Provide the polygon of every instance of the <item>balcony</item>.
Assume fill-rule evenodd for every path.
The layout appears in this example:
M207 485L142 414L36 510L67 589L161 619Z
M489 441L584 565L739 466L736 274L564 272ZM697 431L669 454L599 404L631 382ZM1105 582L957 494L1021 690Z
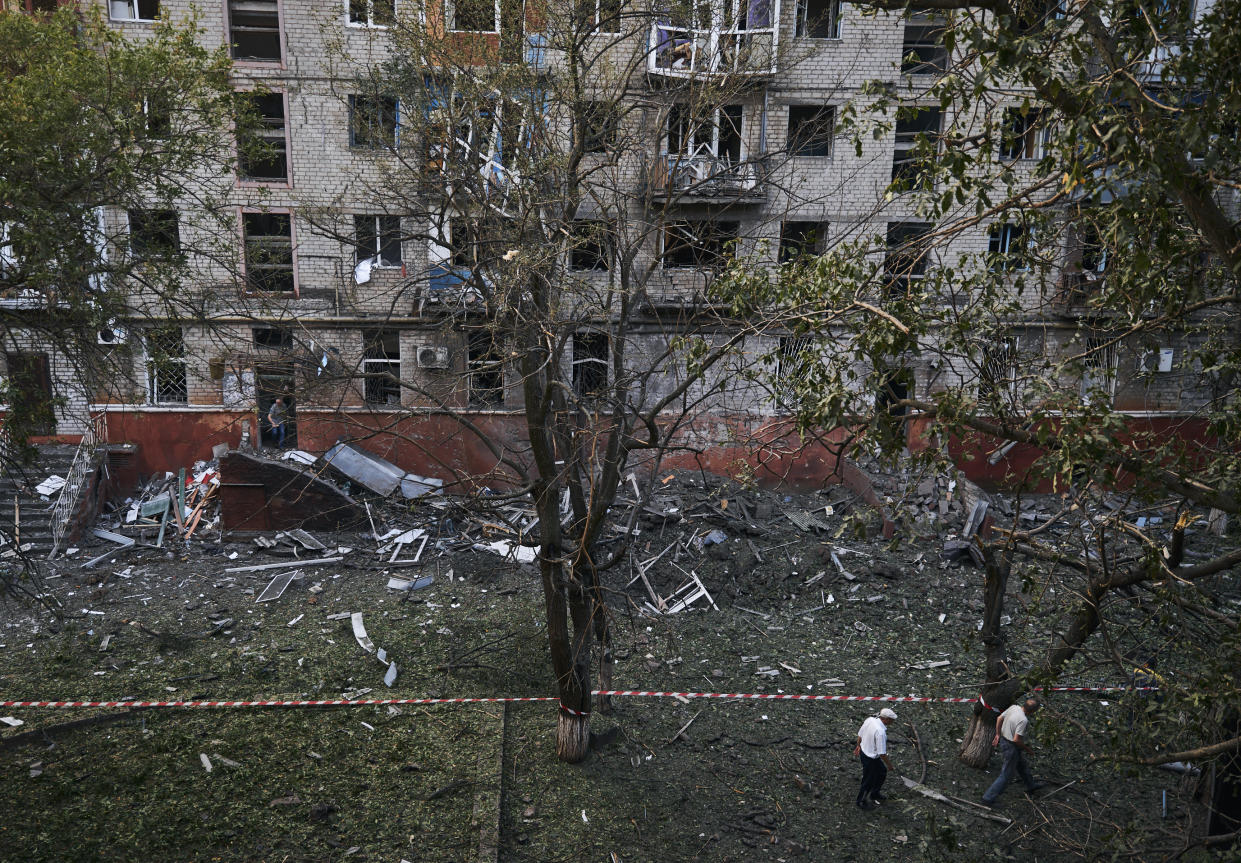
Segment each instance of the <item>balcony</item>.
M697 5L693 8L659 13L649 32L648 41L647 69L649 74L682 78L731 75L760 77L774 75L777 71L778 26L780 13L780 0L739 0L725 0L717 3Z
M1103 287L1103 275L1093 270L1072 270L1061 273L1056 292L1050 297L1050 311L1058 317L1074 319L1091 314L1090 301Z
M700 154L695 155L666 154L656 157L648 172L649 188L654 197L666 200L695 201L762 202L765 198L765 191L760 180L758 163L746 160L736 161L728 157Z

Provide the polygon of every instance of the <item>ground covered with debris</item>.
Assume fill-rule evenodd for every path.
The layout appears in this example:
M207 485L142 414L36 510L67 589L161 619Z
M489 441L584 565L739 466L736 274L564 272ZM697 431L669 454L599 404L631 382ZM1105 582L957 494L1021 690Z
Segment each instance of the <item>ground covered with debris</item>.
M951 860L1050 859L1078 851L1156 860L1143 843L1161 825L1172 835L1202 821L1195 777L1147 768L1126 772L1089 758L1127 721L1133 696L1054 694L1033 726L1036 772L1051 783L1033 796L1011 786L993 812L975 805L1000 766L996 754L987 773L964 768L955 757L972 708L962 703L896 704L888 801L869 813L853 806L859 770L852 753L857 728L877 704L625 697L591 719L599 744L582 766L555 760L553 702L309 708L5 710L0 731L0 859L383 861ZM198 529L165 527L165 545L153 549L155 524L133 543L94 537L47 567L41 589L63 616L12 604L0 610L0 693L7 700L208 700L552 696L537 571L514 557L520 532L530 525L521 506L500 502L483 513L429 493L410 502L374 506L374 531L224 537L206 515ZM970 515L949 479L912 478L903 494L881 488L901 524L894 542L881 539L881 518L839 486L804 496L746 489L704 474L669 474L635 520L617 519L639 530L630 564L609 573L619 689L741 693L974 697L981 680L981 575L966 555L942 554ZM1010 600L1013 654L1020 661L1024 632L1051 626L1015 577ZM1082 662L1076 683L1126 684ZM132 504L100 527L122 532ZM942 795L936 800L901 784L902 775ZM197 502L210 500L201 469ZM152 518L138 505L130 526Z

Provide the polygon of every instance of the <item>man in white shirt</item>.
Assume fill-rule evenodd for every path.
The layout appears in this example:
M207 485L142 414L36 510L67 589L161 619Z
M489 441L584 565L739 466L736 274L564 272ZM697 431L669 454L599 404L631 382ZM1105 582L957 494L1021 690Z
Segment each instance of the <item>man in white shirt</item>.
M859 729L854 755L860 757L862 769L862 779L856 802L858 807L865 810L870 809L886 798L880 791L891 765L887 752L887 739L886 728L896 717L895 711L885 707L878 715L867 718Z
M1032 697L1023 703L1014 703L997 718L995 736L992 743L1000 746L1003 762L1001 773L981 798L984 805L992 806L1012 779L1015 773L1020 776L1028 791L1036 790L1045 784L1034 779L1025 758L1025 753L1033 753L1027 742L1028 717L1039 709L1041 703Z

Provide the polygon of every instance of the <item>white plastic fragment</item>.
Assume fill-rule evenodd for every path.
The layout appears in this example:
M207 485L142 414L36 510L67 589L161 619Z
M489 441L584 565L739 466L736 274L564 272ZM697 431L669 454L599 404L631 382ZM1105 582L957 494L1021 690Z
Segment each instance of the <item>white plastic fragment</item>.
M364 651L372 654L376 652L376 647L368 636L363 623L363 614L360 612L350 614L353 632L357 641Z
M17 727L23 725L24 721L11 716L0 717L0 722L1 722L12 727Z
M206 772L210 773L213 769L212 763L209 757L204 753L200 753L200 760Z

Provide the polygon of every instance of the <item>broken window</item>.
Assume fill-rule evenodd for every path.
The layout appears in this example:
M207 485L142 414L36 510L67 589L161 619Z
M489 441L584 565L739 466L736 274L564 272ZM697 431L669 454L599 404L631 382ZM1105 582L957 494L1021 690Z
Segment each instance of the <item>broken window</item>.
M266 213L248 212L243 214L246 283L249 290L264 293L293 294L295 290L294 264L291 213Z
M930 223L912 222L894 222L887 225L887 251L884 262L885 286L885 298L907 295L915 284L926 274L929 251L929 238L933 227Z
M152 21L159 18L159 0L109 0L108 4L110 17L114 20L131 21ZM47 4L54 10L56 3L51 2Z
M143 343L146 370L147 404L186 404L188 400L186 365L186 354L183 333L179 325L149 329L144 334Z
M385 27L395 23L395 0L349 0L348 7L348 18L349 24L361 26L376 27Z
M400 406L401 402L401 361L399 333L390 330L364 332L364 352L362 364L364 379L364 400L367 405L382 407Z
M244 101L243 109L249 116L245 117L244 131L239 135L238 150L238 168L241 179L262 182L287 182L288 172L284 93L279 92L262 94L248 93L241 94Z
M261 62L278 62L282 61L278 0L229 0L228 6L230 39L232 47L232 57L237 60Z
M811 221L788 221L782 223L778 253L778 262L785 263L795 261L821 253L826 230L826 223Z
M979 402L992 397L998 397L1007 402L1012 402L1017 392L1017 380L1019 372L1017 364L1017 343L1015 339L1007 338L994 341L985 346L980 362L977 395Z
M570 223L571 241L569 265L571 269L579 270L605 271L610 269L611 261L615 253L615 236L610 225L606 221L596 220L576 220Z
M445 0L445 11L449 30L475 32L500 32L500 0Z
M916 109L912 114L897 117L895 131L895 143L891 177L894 182L902 182L906 188L928 188L932 183L930 156L927 151L935 152L937 146L941 123L941 109L934 107Z
M173 257L180 252L179 233L177 213L173 210L128 210L130 253L135 260L147 260Z
M947 70L949 57L943 40L945 28L945 23L943 19L924 14L914 14L908 19L904 31L901 72L905 74L918 75L943 73Z
M261 328L253 328L252 335L255 347L260 349L282 353L287 353L293 349L293 335L289 329L281 327L263 327Z
M834 110L833 106L813 105L793 105L789 109L787 144L790 155L805 157L830 157L834 132Z
M621 0L577 0L578 6L579 19L584 27L602 32L612 33L621 32Z
M474 331L468 335L468 354L467 363L469 392L467 397L471 406L489 407L503 406L504 401L504 393L502 355L492 333L487 331Z
M798 0L796 11L795 36L802 37L824 39L838 39L840 36L841 0Z
M1028 268L1025 258L1026 247L1024 226L1017 224L1006 222L991 225L989 229L988 262L989 268L994 271L1024 270Z
M581 120L582 132L582 144L584 152L605 152L615 147L618 139L619 121L615 106L608 103L590 102L585 104Z
M776 358L777 362L774 379L774 395L782 402L786 400L792 402L796 400L795 388L798 378L803 376L815 359L815 344L812 336L784 336L779 339Z
M163 139L168 137L171 133L171 117L172 113L171 100L167 93L153 93L143 98L142 107L145 129L148 136L152 138Z
M905 368L887 370L881 375L874 396L876 430L881 437L897 442L903 442L906 437L906 417L909 412L909 407L901 403L910 397L914 382L912 372Z
M578 332L573 334L572 382L574 392L580 396L592 396L601 394L606 388L608 383L608 374L609 338L607 334L595 332Z
M371 258L379 267L398 267L402 266L401 220L399 216L377 215L354 215L355 226L356 262L360 263Z
M349 96L350 127L350 146L358 148L373 149L389 149L396 146L398 136L399 108L397 98L390 96L364 95Z
M1013 107L1005 110L1004 115L1000 153L1001 158L1005 160L1027 159L1034 160L1042 158L1044 154L1049 131L1043 121L1043 116L1039 111Z
M1110 406L1113 400L1116 382L1117 358L1116 340L1099 336L1093 336L1086 339L1085 349L1082 359L1082 370L1080 388L1083 403Z
M739 233L739 223L734 221L692 220L680 220L666 223L663 232L663 248L661 261L664 268L688 268L711 269L725 265L730 258Z

